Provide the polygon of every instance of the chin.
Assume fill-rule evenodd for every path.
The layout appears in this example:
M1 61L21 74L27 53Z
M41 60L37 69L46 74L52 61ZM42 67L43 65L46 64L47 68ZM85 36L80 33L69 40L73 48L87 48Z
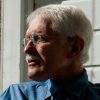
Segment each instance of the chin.
M35 76L28 76L31 80L35 81L40 82L48 80L48 78L39 77Z
M40 82L40 81L44 81L48 79L47 75L44 75L44 72L28 72L27 74L30 79L33 80Z

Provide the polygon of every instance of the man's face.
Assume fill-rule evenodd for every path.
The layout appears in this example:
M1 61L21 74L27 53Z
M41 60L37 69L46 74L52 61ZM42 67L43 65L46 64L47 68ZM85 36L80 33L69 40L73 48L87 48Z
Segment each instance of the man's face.
M29 40L24 48L24 51L26 55L27 64L28 68L28 75L31 79L39 81L45 80L49 78L52 78L58 76L62 73L63 73L64 67L67 66L68 61L66 60L67 58L67 56L66 56L68 52L61 39L60 40L60 35L56 32L52 31L52 30L49 26L48 22L44 21L38 18L34 18L30 24L27 30L26 35L26 36ZM34 37L35 43L32 43L31 39L30 39L32 36Z

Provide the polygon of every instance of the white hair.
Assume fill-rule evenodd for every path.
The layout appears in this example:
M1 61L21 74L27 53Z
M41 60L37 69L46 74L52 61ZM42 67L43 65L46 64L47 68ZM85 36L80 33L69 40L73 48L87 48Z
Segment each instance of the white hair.
M48 19L50 20L52 24L51 25L52 30L53 30L59 33L60 34L62 35L60 36L66 37L70 37L79 36L82 40L83 38L84 44L84 48L81 55L81 59L82 63L85 63L88 59L88 52L90 44L92 39L93 33L92 27L90 22L84 13L78 8L74 6L70 5L46 5L48 6L41 7L37 9L29 15L27 19L27 23L30 24L30 22L35 18L33 17L39 16L39 17L44 19Z

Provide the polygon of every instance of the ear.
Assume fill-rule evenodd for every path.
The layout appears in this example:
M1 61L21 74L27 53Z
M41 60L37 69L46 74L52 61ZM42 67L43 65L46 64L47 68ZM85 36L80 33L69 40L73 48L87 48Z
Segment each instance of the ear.
M84 43L83 39L79 38L81 37L75 36L68 39L68 40L70 48L70 49L69 53L71 57L74 56L80 55L80 54L82 51L84 47Z

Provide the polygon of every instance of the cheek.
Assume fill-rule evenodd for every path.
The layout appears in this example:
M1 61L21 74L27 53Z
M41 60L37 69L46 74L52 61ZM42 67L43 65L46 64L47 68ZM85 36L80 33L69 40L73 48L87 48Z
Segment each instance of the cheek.
M42 45L37 48L37 50L42 59L45 63L51 63L52 61L52 64L56 56L56 51L55 53L56 49L57 48L55 48L50 44L44 44L46 45Z

